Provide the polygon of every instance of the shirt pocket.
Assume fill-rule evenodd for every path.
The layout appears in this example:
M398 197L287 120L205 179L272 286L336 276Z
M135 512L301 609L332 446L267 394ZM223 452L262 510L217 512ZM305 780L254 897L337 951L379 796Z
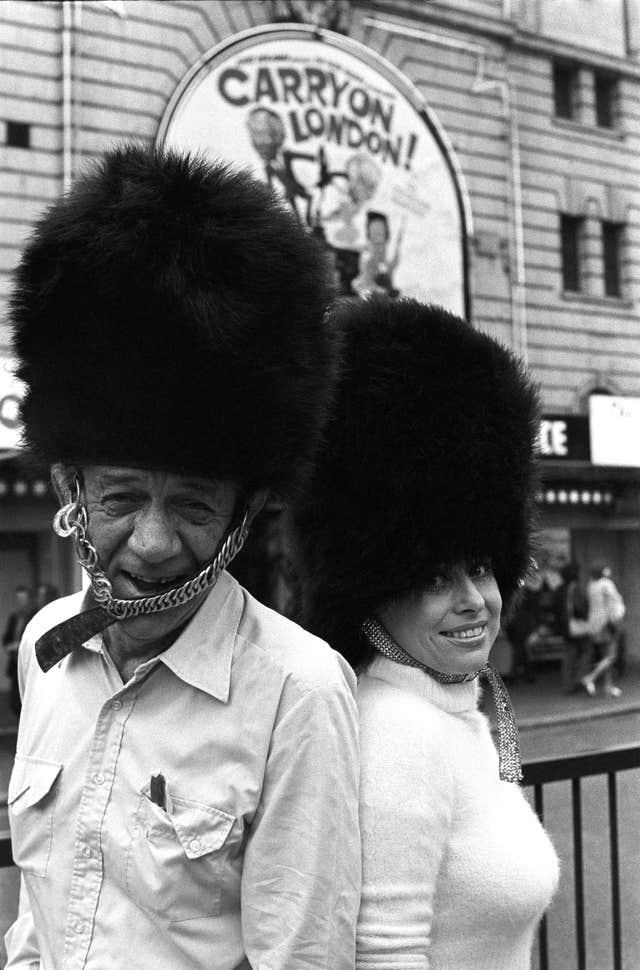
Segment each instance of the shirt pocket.
M226 844L236 817L212 806L189 800L172 791L167 811L150 801L148 785L140 794L128 851L126 873L127 890L138 906L168 923L200 917L218 916L224 865L228 851Z
M12 838L12 850L15 863L24 871L42 877L46 876L53 840L55 806L58 786L56 782L61 771L62 764L41 759L16 755L9 783L7 799Z

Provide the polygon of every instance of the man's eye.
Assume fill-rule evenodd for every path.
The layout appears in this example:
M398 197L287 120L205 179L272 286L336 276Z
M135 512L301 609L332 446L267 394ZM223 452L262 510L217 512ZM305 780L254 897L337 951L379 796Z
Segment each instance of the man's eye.
M200 521L206 520L215 516L216 514L215 510L205 503L195 501L181 503L177 506L179 513L185 517Z
M135 495L128 493L111 493L103 497L102 504L106 511L110 513L121 513L125 510L135 506L137 499Z

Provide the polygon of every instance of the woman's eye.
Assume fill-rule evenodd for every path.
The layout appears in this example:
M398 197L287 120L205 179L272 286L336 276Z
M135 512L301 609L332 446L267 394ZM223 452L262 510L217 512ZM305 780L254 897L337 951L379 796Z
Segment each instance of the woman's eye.
M450 586L452 581L450 577L445 574L437 574L425 587L425 592L440 592L445 590Z
M482 579L487 578L493 575L492 567L490 563L482 563L477 565L472 569L471 574L472 578Z

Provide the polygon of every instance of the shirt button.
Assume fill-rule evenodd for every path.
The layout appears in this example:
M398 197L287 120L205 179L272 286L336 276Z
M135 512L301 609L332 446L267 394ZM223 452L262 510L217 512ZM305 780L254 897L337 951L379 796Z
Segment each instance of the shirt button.
M85 927L86 929L85 923L81 921L77 921L74 928L77 934L81 934L85 932Z
M116 699L117 700L114 700L112 704L112 708L114 711L118 711L122 709L122 705L123 706L121 701Z
M101 785L105 782L105 778L103 774L101 773L96 773L93 777L94 783L97 785Z
M92 854L92 849L88 846L84 846L83 851L84 856L89 858Z
M196 839L192 839L189 844L190 851L196 852L200 850L201 846L200 840Z

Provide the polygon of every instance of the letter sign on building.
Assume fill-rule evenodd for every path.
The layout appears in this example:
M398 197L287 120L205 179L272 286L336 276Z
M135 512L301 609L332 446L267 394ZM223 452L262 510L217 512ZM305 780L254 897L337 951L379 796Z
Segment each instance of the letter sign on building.
M568 447L567 424L565 420L556 419L552 420L543 419L540 423L539 442L539 451L542 457L547 457L551 456L560 457L565 457L568 453Z
M247 168L269 184L326 246L341 292L358 295L379 291L437 302L462 315L469 316L466 243L470 222L468 198L448 140L417 90L390 64L360 44L332 32L298 25L276 25L235 35L202 57L186 76L167 107L158 135L158 145L208 153Z

